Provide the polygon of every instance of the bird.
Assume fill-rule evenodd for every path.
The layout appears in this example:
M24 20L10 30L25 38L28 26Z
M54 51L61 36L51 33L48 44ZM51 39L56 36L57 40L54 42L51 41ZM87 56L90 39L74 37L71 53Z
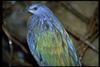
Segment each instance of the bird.
M81 66L81 63L78 56L72 41L69 36L63 25L61 23L51 10L44 4L38 3L34 3L36 4L31 4L27 9L28 12L32 14L31 15L28 19L27 24L27 41L29 49L32 55L35 59L39 66Z

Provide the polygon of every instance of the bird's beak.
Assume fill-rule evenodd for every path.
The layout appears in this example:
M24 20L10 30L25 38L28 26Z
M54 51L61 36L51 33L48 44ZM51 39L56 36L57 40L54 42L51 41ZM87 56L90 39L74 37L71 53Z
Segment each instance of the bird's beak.
M28 11L29 7L27 6L24 10L25 14L28 14L30 16L33 14Z

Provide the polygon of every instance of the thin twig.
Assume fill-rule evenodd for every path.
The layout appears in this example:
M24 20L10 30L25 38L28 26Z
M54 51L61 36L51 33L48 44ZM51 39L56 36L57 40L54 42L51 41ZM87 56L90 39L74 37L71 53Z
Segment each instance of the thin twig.
M72 6L70 3L66 2L66 6L63 2L59 3L61 4L61 6L73 14L77 17L84 22L88 24L89 20L89 18L83 15L74 8Z
M86 41L83 37L77 36L79 35L75 33L67 26L66 25L66 30L72 35L76 38L77 38L81 41L86 45L88 46L97 53L98 53L98 51L96 47L87 40Z
M13 41L9 40L10 52L10 58L9 67L11 67L12 63L12 62L13 50L12 42Z
M4 26L3 24L2 26L3 30L9 39L11 40L19 46L20 46L22 50L26 53L28 53L27 49L22 45L24 44L22 44L16 40L12 37Z
M88 28L88 32L84 35L85 40L88 40L92 42L98 35L99 31L98 33L98 25L96 28L96 24L98 24L98 20L97 22L98 18L98 5L92 17L91 18L90 23ZM84 55L84 54L86 51L88 47L89 46L82 46L84 47L80 48L80 50L77 51L80 51L80 57L82 58ZM79 44L83 43L81 41L80 40ZM81 50L81 49L83 48L85 49L82 51ZM83 45L85 44L81 44ZM82 60L83 59L81 59L81 60Z

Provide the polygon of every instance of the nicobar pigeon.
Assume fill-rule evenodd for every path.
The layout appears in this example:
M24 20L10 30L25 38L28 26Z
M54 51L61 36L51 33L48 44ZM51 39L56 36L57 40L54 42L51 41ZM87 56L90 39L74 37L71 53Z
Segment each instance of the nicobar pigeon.
M29 17L27 24L27 41L30 51L32 55L40 66L81 66L81 64L79 58L76 53L76 51L72 42L68 34L61 23L53 13L47 6L43 4L37 3L38 4L33 4L28 7L27 11L31 13L33 15Z

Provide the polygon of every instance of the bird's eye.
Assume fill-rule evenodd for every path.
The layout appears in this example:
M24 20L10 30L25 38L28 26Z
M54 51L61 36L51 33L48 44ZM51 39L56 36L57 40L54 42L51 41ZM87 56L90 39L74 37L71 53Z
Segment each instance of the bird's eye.
M37 10L37 7L32 8L35 10Z

